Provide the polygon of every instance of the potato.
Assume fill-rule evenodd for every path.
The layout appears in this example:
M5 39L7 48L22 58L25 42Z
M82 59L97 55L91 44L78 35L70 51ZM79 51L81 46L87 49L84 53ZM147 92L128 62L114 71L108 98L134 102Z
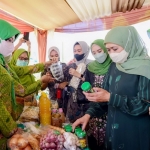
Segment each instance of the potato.
M24 150L32 150L31 146L30 145L26 145L28 146L23 149Z

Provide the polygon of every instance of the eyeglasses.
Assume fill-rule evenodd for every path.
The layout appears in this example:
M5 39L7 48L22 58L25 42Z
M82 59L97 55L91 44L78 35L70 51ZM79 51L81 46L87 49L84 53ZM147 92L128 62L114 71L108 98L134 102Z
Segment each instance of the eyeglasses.
M20 60L28 61L30 59L26 57L27 58L23 57L19 57Z
M4 40L12 43L13 43L15 39L16 38L12 37Z

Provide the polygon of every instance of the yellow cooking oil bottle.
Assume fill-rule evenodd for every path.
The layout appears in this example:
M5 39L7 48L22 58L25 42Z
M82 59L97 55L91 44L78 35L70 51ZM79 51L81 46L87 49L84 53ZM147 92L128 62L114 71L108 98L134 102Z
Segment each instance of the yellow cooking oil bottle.
M51 123L51 102L48 98L46 93L42 92L41 91L41 95L39 99L39 104L40 118L40 124L43 125L50 125Z

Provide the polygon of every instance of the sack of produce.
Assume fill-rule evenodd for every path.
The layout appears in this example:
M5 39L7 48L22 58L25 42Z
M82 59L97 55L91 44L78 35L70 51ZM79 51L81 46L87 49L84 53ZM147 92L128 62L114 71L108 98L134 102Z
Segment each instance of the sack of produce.
M25 135L27 134L22 133L24 134L16 134L11 137L8 141L8 148L11 150L32 150L33 149L29 142L28 138L29 137Z
M29 106L25 106L23 111L19 119L20 122L27 122L31 121L38 122L39 120L39 107Z

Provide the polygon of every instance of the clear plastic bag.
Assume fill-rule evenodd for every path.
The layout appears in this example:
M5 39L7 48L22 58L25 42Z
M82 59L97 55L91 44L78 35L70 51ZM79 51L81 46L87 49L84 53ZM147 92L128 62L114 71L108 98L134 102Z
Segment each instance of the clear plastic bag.
M80 82L80 79L77 77L73 76L69 84L69 86L71 86L75 88L76 89L77 89ZM85 72L86 68L86 64L82 63L80 63L77 68L76 71L81 74L83 74Z
M39 107L30 106L26 106L25 105L24 110L21 115L19 119L19 121L24 122L34 121L37 122L39 121Z
M55 63L54 63L49 67L51 72L53 76L56 80L61 82L64 78L63 69L62 68L62 64L59 62Z

